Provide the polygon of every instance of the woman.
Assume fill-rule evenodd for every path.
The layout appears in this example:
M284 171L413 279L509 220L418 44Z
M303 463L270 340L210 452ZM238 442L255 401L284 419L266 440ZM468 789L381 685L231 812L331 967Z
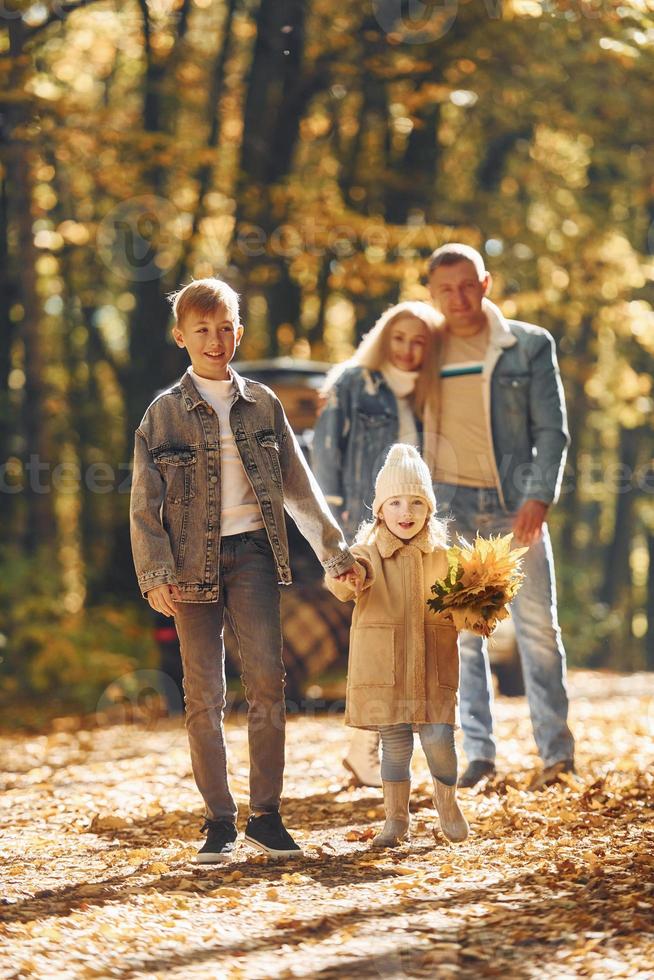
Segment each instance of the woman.
M312 449L313 470L348 539L352 541L361 522L370 518L375 479L390 446L398 442L413 445L420 449L422 444L422 419L428 392L438 383L442 319L430 305L420 302L403 302L388 309L364 338L351 358L331 371L323 388L326 404L317 422Z
M391 446L399 442L422 448L422 423L427 397L439 382L442 341L442 317L429 305L422 302L403 302L388 309L364 338L351 358L331 371L323 389L326 403L316 425L312 450L313 470L329 503L348 540L352 542L361 522L370 519L376 477ZM354 735L344 764L361 785L381 786L378 751L378 733L360 730Z

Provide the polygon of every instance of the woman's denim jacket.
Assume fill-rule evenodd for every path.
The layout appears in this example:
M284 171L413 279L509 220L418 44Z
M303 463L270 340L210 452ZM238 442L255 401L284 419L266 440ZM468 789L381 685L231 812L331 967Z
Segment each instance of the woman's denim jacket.
M220 431L216 413L199 393L187 371L180 380L158 396L148 408L136 432L130 518L133 557L142 594L161 584L178 584L184 602L216 601L219 588L221 487ZM231 426L246 473L257 498L282 584L291 582L284 510L285 506L329 574L338 575L354 564L344 539L305 460L277 397L264 385L242 378L232 369L236 392L230 415Z
M356 366L346 369L337 380L328 395L328 399L316 425L311 454L312 467L329 504L344 530L348 540L352 540L360 523L371 518L375 479L382 466L388 450L397 441L399 423L396 397L380 372ZM421 423L416 419L417 431L421 435ZM348 514L346 521L341 517L344 512Z

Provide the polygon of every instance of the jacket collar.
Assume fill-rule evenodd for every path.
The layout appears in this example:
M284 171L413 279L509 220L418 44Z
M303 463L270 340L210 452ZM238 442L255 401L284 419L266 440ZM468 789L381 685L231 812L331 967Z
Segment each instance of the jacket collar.
M181 378L179 383L187 410L192 410L199 404L204 404L205 401L199 392L191 377L189 368ZM229 370L239 397L250 402L254 402L255 398L250 388L248 381L241 377L230 365Z
M482 301L482 309L486 316L489 326L489 346L503 348L507 348L512 346L517 343L517 339L512 333L508 322L497 305L485 296Z
M403 547L414 546L425 554L433 552L438 545L428 521L421 531L407 542L392 534L385 523L380 523L375 532L374 542L382 558L388 558L392 556Z
M250 382L241 376L230 365L229 369L239 396L245 400L251 402L255 402L256 400L254 393L250 386Z

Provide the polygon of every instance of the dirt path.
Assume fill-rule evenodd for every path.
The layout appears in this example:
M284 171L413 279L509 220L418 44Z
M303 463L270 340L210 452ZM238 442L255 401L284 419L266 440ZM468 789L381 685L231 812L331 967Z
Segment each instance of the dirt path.
M334 977L379 978L430 977L654 977L654 839L653 777L654 675L620 678L596 674L572 674L572 724L578 739L580 780L536 794L526 792L527 770L537 765L524 700L499 700L496 706L502 777L484 791L461 793L473 833L466 844L453 846L433 837L428 772L418 747L414 758L413 839L397 851L371 852L368 841L382 814L380 791L349 788L340 761L348 738L339 718L294 719L289 723L285 818L307 855L293 864L269 862L241 844L232 865L209 868L188 863L200 839L201 807L191 776L186 737L181 724L167 721L153 727L119 726L38 736L0 736L3 788L1 800L0 969L1 978L156 977L197 978ZM234 789L246 816L247 750L243 726L236 721L228 727Z

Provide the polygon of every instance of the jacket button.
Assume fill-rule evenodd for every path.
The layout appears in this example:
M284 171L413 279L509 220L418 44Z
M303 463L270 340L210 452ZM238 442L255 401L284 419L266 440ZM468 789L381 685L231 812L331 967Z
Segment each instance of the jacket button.
M210 478L210 482L215 485L218 481L218 477L214 475Z

